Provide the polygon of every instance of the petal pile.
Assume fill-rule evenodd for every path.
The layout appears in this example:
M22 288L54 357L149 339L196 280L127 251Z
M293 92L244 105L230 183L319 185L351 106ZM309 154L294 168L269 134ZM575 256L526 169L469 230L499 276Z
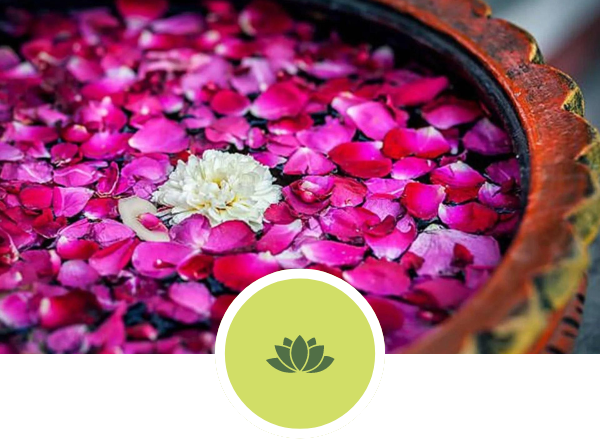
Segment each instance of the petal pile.
M413 60L400 67L392 47L350 43L333 29L292 17L282 5L266 0L253 0L241 9L227 1L206 1L192 11L171 7L167 0L116 0L116 8L80 9L59 14L12 9L0 27L14 47L0 47L0 353L211 353L221 317L239 292L261 277L288 268L318 269L344 279L365 295L380 321L389 352L413 342L453 314L488 281L517 230L522 213L521 171L509 134L485 104L438 69ZM281 198L267 208L261 228L229 218L216 225L198 213L174 222L171 206L160 205L153 196L181 162L192 163L209 149L248 155L268 168L275 184L281 186ZM182 183L181 198L194 203L193 189ZM218 197L224 183L217 177L207 183ZM241 183L245 190L255 190L252 175Z

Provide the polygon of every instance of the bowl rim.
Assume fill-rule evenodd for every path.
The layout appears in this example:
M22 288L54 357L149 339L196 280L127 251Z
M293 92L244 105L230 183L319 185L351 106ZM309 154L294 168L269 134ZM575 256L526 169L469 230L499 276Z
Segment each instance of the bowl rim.
M554 333L564 318L572 321L581 317L583 296L577 293L585 283L585 274L589 263L588 248L598 232L600 224L600 137L597 130L584 118L584 104L581 90L568 75L544 63L537 43L529 33L504 20L491 17L491 7L478 0L372 0L390 9L411 17L453 40L488 69L490 74L506 93L522 124L529 147L530 169L527 203L521 224L508 250L487 284L451 318L400 352L413 353L494 353L565 352L569 346Z

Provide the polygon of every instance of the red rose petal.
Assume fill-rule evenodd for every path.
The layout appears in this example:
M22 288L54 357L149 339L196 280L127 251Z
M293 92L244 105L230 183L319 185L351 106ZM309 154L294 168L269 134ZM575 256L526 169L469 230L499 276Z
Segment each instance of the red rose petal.
M392 168L392 164L391 160L381 154L380 145L376 142L350 142L338 146L329 152L330 158L347 173L355 177L366 178L383 177L389 174Z

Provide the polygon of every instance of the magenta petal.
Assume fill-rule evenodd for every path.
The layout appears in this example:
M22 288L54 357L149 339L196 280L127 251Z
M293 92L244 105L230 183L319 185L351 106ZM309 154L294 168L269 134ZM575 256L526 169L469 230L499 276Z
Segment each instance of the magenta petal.
M366 181L365 182L369 194L381 194L388 195L396 197L400 197L403 193L405 188L409 181L405 180L401 180L391 179L374 178Z
M296 220L287 224L276 224L269 228L267 231L257 243L257 250L261 252L268 252L274 255L277 255L287 249L302 230L302 220Z
M85 346L85 334L87 333L87 329L85 325L72 325L57 330L48 336L46 343L47 347L54 353L76 353L81 351Z
M355 128L344 125L337 119L328 118L324 125L319 125L297 133L297 137L301 144L308 147L323 153L328 154L332 149L341 144L350 142L355 134Z
M486 181L477 171L462 161L458 161L441 167L432 172L431 177L431 181L436 184L440 184L454 188L459 188L478 187Z
M228 287L236 291L241 291L255 281L262 277L280 270L280 266L273 257L267 253L262 253L258 254L252 253L243 253L241 254L229 255L218 258L215 262L213 272L216 279Z
M369 258L366 261L349 271L344 272L343 276L346 281L359 290L370 294L381 295L400 295L408 290L411 282L410 278L405 272L400 264L388 261Z
M367 189L364 184L352 178L334 176L334 184L330 199L331 203L334 207L346 207L357 206L363 202L367 193Z
M31 303L32 294L28 293L14 293L3 297L0 300L0 322L12 328L24 328L33 325L37 323L37 314Z
M0 175L0 179L5 180L17 180L25 182L38 183L48 183L52 178L52 168L48 163L40 161L30 161L28 162L14 163L8 162L3 165ZM54 174L58 173L58 169Z
M335 165L322 154L306 147L300 147L288 160L283 169L284 173L290 175L324 175L329 173L335 169Z
M90 266L98 272L102 276L110 276L119 274L127 265L131 259L134 250L137 243L137 241L133 239L127 239L115 243L103 249L96 252L89 260Z
M283 9L276 3L270 1L260 0L256 0L252 2L241 11L238 18L240 28L248 35L254 36L275 34L287 32L294 24L292 20Z
M377 215L362 207L357 208L352 207L337 209L330 209L320 217L320 223L324 233L334 236L340 240L346 242L352 242L361 239L366 228L379 223L380 219Z
M162 152L167 153L176 153L185 150L188 146L188 141L185 129L176 122L163 118L156 118L150 120L138 131L129 139L129 145L134 148L144 153Z
M210 314L210 309L214 300L207 287L203 284L193 282L173 283L169 289L169 298L177 304L190 309L199 315L207 318Z
M439 219L451 228L469 233L482 233L489 230L495 225L498 220L498 214L492 209L476 202L469 202L469 203L453 206L439 205Z
M209 253L220 254L244 250L255 245L255 235L251 228L244 222L235 220L224 222L211 229L207 242L202 246L202 250Z
M287 81L274 84L270 87L256 99L252 105L251 110L252 114L257 117L269 120L274 120L286 117L293 117L299 114L304 107L308 100L308 95L297 87L293 82Z
M423 259L423 263L417 271L420 276L435 276L456 274L460 269L452 264L455 258L455 246L459 244L464 247L472 254L474 265L495 267L500 261L501 257L498 243L493 237L474 235L455 230L434 228L426 230L418 235L415 241L411 246L409 251Z
M349 117L366 136L374 140L382 140L389 131L397 126L396 122L392 116L388 108L384 105L378 102L367 102L362 104L356 105L349 108L346 113Z
M451 147L449 143L439 131L432 127L426 127L417 129L401 128L396 128L390 131L385 137L383 145L383 153L387 156L394 159L400 159L412 155L417 157L433 159L450 151Z
M127 148L129 138L128 134L104 132L99 132L95 134L87 141L81 145L81 152L85 157L93 159L114 159L122 154Z
M177 265L193 252L193 249L184 245L170 242L142 242L136 248L133 254L132 259L133 267L141 274L153 278L164 278L176 272Z
M486 168L486 174L493 182L499 185L504 189L505 188L509 189L516 185L520 185L521 179L520 166L517 160L512 157L511 159L493 163Z
M24 207L30 209L43 209L48 208L52 205L53 191L50 187L37 185L32 185L23 188L19 194L19 198L23 206Z
M481 186L478 194L478 198L481 203L492 208L506 210L513 210L518 209L521 204L519 197L513 194L503 192L501 187L487 182Z
M454 98L443 98L423 108L422 113L424 119L433 126L442 130L451 128L458 125L472 122L479 118L482 114L481 109L476 102L462 100Z
M22 160L24 156L23 152L19 148L15 147L3 142L0 142L0 161L7 161L16 162Z
M392 167L392 163L390 159L383 156L380 150L380 143L376 142L350 142L338 146L330 152L330 158L337 164L347 173L353 176L363 178L383 177L389 174Z
M20 59L18 55L13 51L13 49L7 46L2 46L0 49L0 70L6 70L12 68L16 66L20 63Z
M491 156L495 155L508 154L512 152L512 143L506 132L495 125L488 119L482 119L464 136L463 141L466 149L486 156Z
M415 80L401 86L396 93L392 97L394 104L401 106L413 106L425 104L432 100L449 86L449 82L447 78L442 76L437 77L428 77Z
M417 218L425 220L430 220L436 217L438 213L438 209L440 205L444 200L446 196L443 186L437 185L429 185L417 182L411 182L406 185L402 198L402 203L411 215Z
M313 215L328 206L334 183L333 179L330 177L309 176L295 182L290 185L283 188L282 192L287 203L298 213L308 215Z
M82 288L86 288L96 282L99 278L98 272L84 261L80 260L71 260L63 263L57 277L58 281L63 285L67 287Z
M189 13L184 13L173 16L152 22L152 28L156 33L160 33L174 35L188 35L201 32L203 28L203 22L202 18L199 14Z
M99 326L94 333L88 335L87 339L90 345L103 348L105 352L110 352L114 349L121 346L125 342L126 336L126 331L123 319L125 312L125 306L121 305L114 311L112 315Z
M173 226L170 230L169 235L173 241L192 247L196 249L201 249L208 241L211 230L209 221L203 216L199 214L194 214L184 220L180 223Z
M84 188L69 188L55 187L53 194L53 207L55 215L58 216L71 217L76 215L81 212L94 193L92 190Z
M436 163L432 160L414 157L406 157L394 163L391 174L392 178L400 180L410 180L419 178L429 173L436 168Z
M415 223L410 215L405 215L396 225L392 232L386 235L366 234L365 239L366 243L371 249L376 257L383 259L394 260L400 257L413 243L417 236L417 228Z
M57 140L58 136L56 129L52 127L27 125L17 122L13 122L6 125L6 130L2 136L3 140L11 140L17 142L29 142L34 143L36 142L49 143Z
M130 28L136 30L140 29L153 20L161 17L165 13L168 8L168 2L165 0L155 0L151 1L137 0L117 0L116 5L119 12L125 20Z
M54 170L54 182L63 186L76 187L87 186L95 182L99 179L101 174L98 172L97 167L89 163L83 163Z
M316 241L303 244L301 250L304 255L309 261L329 266L353 266L359 263L363 258L366 251L366 247L360 247L332 241Z
M210 103L212 110L219 114L231 116L242 116L247 112L250 106L250 101L243 95L231 90L219 90L212 98Z
M442 308L457 309L466 299L472 295L474 291L468 288L459 280L451 278L438 278L418 283L413 288L413 290L425 294L434 299L437 305Z
M397 218L403 210L400 203L396 201L394 196L381 194L370 195L362 207L374 213L383 221L387 217Z
M122 223L111 219L104 219L93 224L92 229L93 235L96 242L103 246L108 246L125 239L133 238L135 235L134 231Z

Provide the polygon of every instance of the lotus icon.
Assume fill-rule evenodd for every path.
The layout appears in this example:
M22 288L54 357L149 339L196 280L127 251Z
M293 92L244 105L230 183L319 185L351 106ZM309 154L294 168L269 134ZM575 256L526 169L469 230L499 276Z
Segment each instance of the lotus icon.
M283 346L276 345L275 348L278 358L273 358L266 360L272 367L282 372L289 373L303 372L314 373L320 372L328 368L333 363L334 358L327 356L323 356L324 352L324 345L316 345L316 338L311 338L307 343L300 335L293 341L288 338L284 338L283 342Z

